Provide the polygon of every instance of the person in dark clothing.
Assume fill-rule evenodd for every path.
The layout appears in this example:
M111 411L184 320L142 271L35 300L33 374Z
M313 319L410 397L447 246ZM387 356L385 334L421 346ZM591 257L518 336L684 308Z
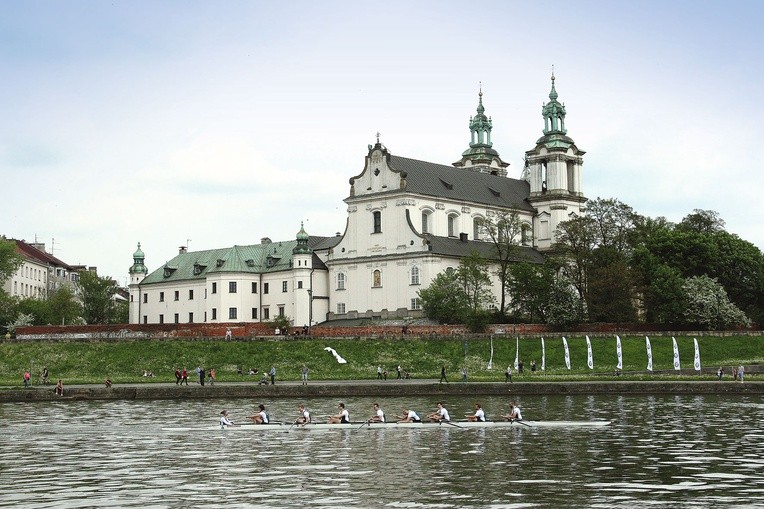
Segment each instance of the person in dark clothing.
M445 365L443 365L441 370L440 381L439 383L442 383L444 380L447 384L448 382L446 375L446 369Z
M204 368L200 368L199 375L199 377L200 385L204 386L205 384L205 372Z

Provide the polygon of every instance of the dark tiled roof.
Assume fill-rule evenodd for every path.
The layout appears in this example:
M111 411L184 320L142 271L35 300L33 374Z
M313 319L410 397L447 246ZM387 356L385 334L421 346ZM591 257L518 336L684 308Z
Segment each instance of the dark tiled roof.
M455 238L440 237L427 235L423 237L427 239L431 247L431 252L437 254L462 258L470 255L475 251L485 258L489 260L495 258L495 249L493 243L481 241L465 241ZM544 263L544 255L531 247L518 247L512 261L520 262L539 263Z
M10 240L16 243L17 249L20 254L25 257L46 265L63 268L67 270L72 270L72 267L54 256L38 249L21 240L11 239Z
M530 193L529 183L523 180L512 179L494 175L392 155L389 164L394 170L406 173L407 192L437 197L456 202L474 202L497 208L512 208L532 212L536 210L526 201Z

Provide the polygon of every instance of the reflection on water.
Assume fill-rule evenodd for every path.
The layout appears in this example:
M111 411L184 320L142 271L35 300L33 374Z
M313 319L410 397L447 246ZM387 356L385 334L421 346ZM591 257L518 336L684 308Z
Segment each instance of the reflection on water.
M764 504L764 432L758 427L764 416L764 403L760 397L670 396L621 396L531 397L517 398L527 419L612 420L612 426L604 429L461 429L443 426L436 430L391 430L367 429L257 433L201 430L217 421L219 410L227 408L235 420L253 414L257 401L62 402L0 405L3 433L0 443L0 507L70 508L77 507L294 507L299 505L319 508L384 506L402 508L495 507L696 507ZM390 416L409 406L422 413L433 408L433 400L418 398L380 400ZM266 402L274 420L293 421L300 401L287 399ZM372 416L371 399L355 398L346 401L354 421ZM337 400L318 399L309 401L314 416L322 418L335 410ZM471 411L474 401L454 398L445 400L453 418ZM481 401L489 416L506 412L506 401L492 396ZM194 431L162 431L164 427L190 428Z

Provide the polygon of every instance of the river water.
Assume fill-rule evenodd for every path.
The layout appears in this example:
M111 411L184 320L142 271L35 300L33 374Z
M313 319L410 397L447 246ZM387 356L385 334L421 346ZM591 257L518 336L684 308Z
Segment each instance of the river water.
M764 399L759 396L596 396L518 397L526 420L612 420L608 428L560 429L518 427L506 429L460 429L444 426L434 430L383 430L367 429L257 433L200 429L216 422L224 407L235 421L253 413L257 400L63 402L0 405L0 507L28 508L179 507L232 508L322 508L389 507L393 508L652 507L764 507ZM389 398L379 401L390 416L408 405L422 413L434 408L434 399L414 398ZM274 420L293 421L299 400L283 399L265 402ZM372 414L372 398L352 398L345 401L353 420L364 420ZM313 399L307 402L316 417L335 411L336 399ZM475 400L444 399L454 418L470 411ZM506 411L507 401L494 396L480 399L489 416ZM189 431L165 431L166 427L193 428Z

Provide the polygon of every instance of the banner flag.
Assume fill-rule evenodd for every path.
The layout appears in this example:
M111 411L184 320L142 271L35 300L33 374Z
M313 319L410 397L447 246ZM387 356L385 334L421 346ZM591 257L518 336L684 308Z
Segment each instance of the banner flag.
M698 342L696 338L694 338L694 368L697 372L701 370L701 365L699 347Z
M542 336L541 341L542 355L542 359L541 370L544 371L545 371L545 348L544 339Z
M565 362L567 369L571 370L570 357L569 350L567 341L565 337L562 338L563 342L565 358Z
M514 362L514 368L516 372L518 371L519 359L519 337L517 338L516 349L516 356Z
M649 336L645 336L646 342L646 346L648 362L646 370L647 368L648 372L653 370L652 353L650 341L648 337Z
M616 336L616 342L617 364L617 369L621 370L623 369L622 356L622 349L621 340L619 336Z
M589 369L593 369L593 359L592 348L590 339L587 334L586 338L587 348L587 365Z
M672 339L673 347L674 359L673 363L674 365L674 369L678 371L679 370L681 369L680 362L678 346L675 338L673 336Z

